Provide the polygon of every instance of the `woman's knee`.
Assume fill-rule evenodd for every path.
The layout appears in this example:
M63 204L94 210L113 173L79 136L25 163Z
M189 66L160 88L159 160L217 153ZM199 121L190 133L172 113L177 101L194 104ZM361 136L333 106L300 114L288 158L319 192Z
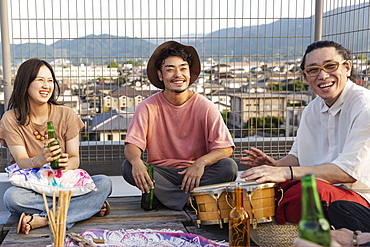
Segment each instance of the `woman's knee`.
M92 178L95 184L98 188L100 190L108 191L112 191L112 182L110 178L108 176L104 175L93 175Z
M5 191L3 196L4 206L11 212L15 211L12 209L14 206L15 205L26 203L27 202L23 202L23 199L27 199L24 196L20 195L19 194L17 190L19 188L15 186L11 186L13 187L10 187Z

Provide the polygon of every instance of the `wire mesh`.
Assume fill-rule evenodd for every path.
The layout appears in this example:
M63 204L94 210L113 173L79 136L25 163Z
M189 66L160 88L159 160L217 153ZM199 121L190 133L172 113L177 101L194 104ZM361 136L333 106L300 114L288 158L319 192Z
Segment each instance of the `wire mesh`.
M116 175L120 174L126 131L138 103L159 90L150 84L146 76L146 64L153 50L164 41L175 40L196 47L202 63L202 72L198 80L192 85L192 89L210 99L220 111L234 139L236 147L233 157L237 162L243 154L242 150L255 146L275 158L279 158L287 154L294 139L302 111L312 98L312 93L304 83L298 66L306 46L313 41L314 25L313 21L315 1L285 0L140 0L11 0L9 4L12 64L14 74L22 61L32 57L44 59L51 63L62 88L61 102L75 110L86 124L81 133L81 143L80 154L82 167L93 173ZM369 1L353 1L325 0L323 38L335 40L352 49L355 55L363 58L358 66L365 69L366 74L361 74L364 86L368 86L369 30ZM2 168L7 165L3 158Z

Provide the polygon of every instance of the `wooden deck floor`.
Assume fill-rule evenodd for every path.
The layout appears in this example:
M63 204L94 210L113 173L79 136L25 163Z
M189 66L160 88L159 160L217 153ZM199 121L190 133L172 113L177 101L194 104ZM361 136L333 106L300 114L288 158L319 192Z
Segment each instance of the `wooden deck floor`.
M108 216L102 217L93 217L87 220L75 224L67 233L71 232L79 234L89 229L105 229L109 230L130 229L148 229L159 230L163 229L180 230L184 232L200 235L208 239L228 242L228 227L226 223L222 229L217 225L203 225L199 229L194 223L196 219L195 212L190 210L177 211L160 208L159 210L145 211L140 208L140 197L121 197L117 198L108 198L111 208L111 212ZM51 233L48 227L45 227L32 230L29 235L21 234L16 234L16 229L18 222L18 217L10 217L6 225L2 226L2 234L3 240L0 246L45 246L51 244Z

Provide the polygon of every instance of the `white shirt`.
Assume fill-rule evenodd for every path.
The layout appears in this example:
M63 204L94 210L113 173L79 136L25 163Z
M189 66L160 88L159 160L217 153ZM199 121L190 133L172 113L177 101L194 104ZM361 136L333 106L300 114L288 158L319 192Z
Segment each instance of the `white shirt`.
M370 90L364 88L348 80L343 91L337 100L330 108L325 104L324 100L319 97L315 99L304 109L301 122L298 130L297 137L293 145L289 154L293 155L298 158L299 166L311 166L332 163L336 165L352 177L357 180L355 183L349 183L343 184L348 188L362 195L366 200L370 202Z

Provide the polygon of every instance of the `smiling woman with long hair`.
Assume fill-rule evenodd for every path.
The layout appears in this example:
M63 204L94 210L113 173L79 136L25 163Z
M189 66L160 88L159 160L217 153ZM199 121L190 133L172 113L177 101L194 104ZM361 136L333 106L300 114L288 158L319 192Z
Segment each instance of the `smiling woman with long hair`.
M57 103L57 98L59 94L59 85L52 68L48 62L34 58L26 61L20 65L14 83L14 89L10 98L8 110L3 116L0 123L0 143L9 149L11 164L16 163L20 169L40 168L52 161L58 159L62 172L79 168L79 131L83 126L83 122L73 110ZM4 202L6 207L12 214L21 215L18 231L28 234L30 230L47 225L47 216L42 195L32 190L12 185L4 194ZM88 218L96 214L103 216L109 213L109 205L106 199L112 191L112 185L110 179L103 175L91 176L99 190L71 198L67 219L67 228L72 227L74 223ZM55 139L47 139L47 121L53 121L60 145L47 148L48 144ZM51 197L47 202L52 205Z

